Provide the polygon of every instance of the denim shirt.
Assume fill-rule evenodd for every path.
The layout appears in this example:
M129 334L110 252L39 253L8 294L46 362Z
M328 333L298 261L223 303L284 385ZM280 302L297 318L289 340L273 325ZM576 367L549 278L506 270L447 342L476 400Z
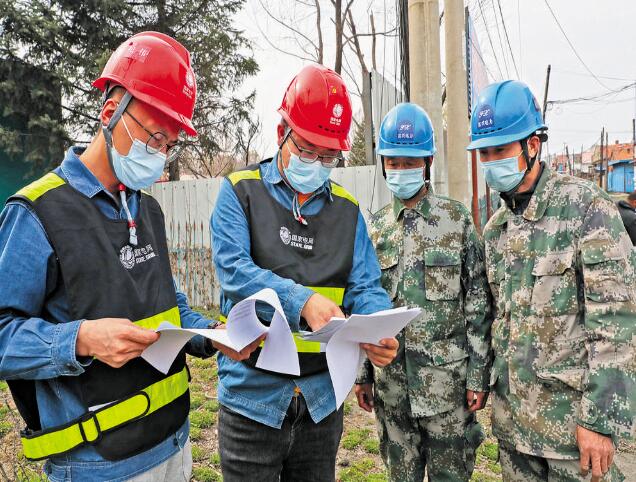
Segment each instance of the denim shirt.
M76 356L75 349L77 335L82 320L71 320L68 300L60 275L60 268L44 229L31 207L20 201L10 201L0 215L0 379L33 379L36 384L36 392L42 427L47 428L64 424L82 415L86 409L81 401L78 375L82 374L91 359ZM189 432L189 424L187 420L180 429L166 440L144 453L116 462L105 461L91 445L84 446L65 455L52 457L44 467L48 477L55 481L78 480L84 481L125 480L148 470L174 455L186 442ZM125 212L111 193L106 190L78 157L82 150L75 147L69 149L63 162L54 172L67 181L69 185L92 200L102 213L112 219L126 219ZM206 328L210 321L190 309L184 294L177 292L177 301L183 327ZM202 337L194 337L187 348L189 353L201 356L211 355ZM133 216L137 215L141 194L133 190L128 196L128 205Z
M215 266L221 289L221 312L226 315L234 304L267 287L276 290L292 332L298 331L301 311L308 299L314 292L290 279L283 278L255 264L250 254L250 233L247 219L229 180L223 179L211 222ZM218 353L219 377L218 398L224 406L253 420L280 429L296 386L305 398L311 418L317 423L335 410L335 397L330 377L327 372L295 379L281 377L251 368L240 362L236 362ZM368 314L391 307L391 303L380 282L381 272L375 252L368 235L364 218L359 213L356 227L352 268L347 283L343 304L347 313ZM274 161L260 165L261 178L268 192L286 209L291 211L294 193L282 179L275 156ZM326 203L332 201L328 180L300 209L309 216L316 215ZM257 304L257 313L263 320L271 320L273 310L268 306L262 307ZM338 234L333 233L333 249L339 249Z

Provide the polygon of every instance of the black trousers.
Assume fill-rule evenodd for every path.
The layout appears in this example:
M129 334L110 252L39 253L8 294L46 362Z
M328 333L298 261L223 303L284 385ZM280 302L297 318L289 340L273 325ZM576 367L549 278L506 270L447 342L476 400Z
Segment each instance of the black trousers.
M343 428L343 412L342 407L316 424L311 418L302 395L293 397L281 428L277 429L267 426L243 416L221 405L218 428L220 456L224 482L268 481L299 482L324 482L335 481L335 468L336 456Z

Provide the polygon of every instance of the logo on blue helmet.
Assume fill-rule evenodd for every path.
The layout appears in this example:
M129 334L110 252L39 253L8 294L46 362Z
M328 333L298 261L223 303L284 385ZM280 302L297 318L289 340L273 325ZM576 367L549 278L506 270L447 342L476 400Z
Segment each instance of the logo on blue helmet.
M486 129L494 127L494 111L492 107L488 104L484 104L480 109L477 114L477 125L478 129Z
M414 134L413 123L410 121L402 121L398 123L397 136L398 140L414 140Z

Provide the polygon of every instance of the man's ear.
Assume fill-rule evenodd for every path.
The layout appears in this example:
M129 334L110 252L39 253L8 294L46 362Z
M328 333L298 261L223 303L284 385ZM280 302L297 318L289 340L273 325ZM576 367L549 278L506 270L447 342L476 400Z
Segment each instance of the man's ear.
M536 157L538 154L541 142L538 136L534 135L528 139L528 155L532 158Z
M109 98L104 104L100 113L100 120L103 125L108 125L113 115L119 104L115 99Z
M286 129L284 125L280 122L277 126L277 136L278 146L281 146L282 143L286 133Z

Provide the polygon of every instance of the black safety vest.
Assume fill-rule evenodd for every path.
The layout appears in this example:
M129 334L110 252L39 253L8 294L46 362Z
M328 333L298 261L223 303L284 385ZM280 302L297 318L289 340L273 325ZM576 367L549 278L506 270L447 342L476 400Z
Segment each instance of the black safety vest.
M142 194L139 213L136 219L138 246L130 246L127 221L109 219L98 210L93 201L76 190L53 172L9 198L29 203L42 223L57 259L68 300L71 319L127 318L146 328L155 328L164 320L180 326L180 319L171 272L165 235L164 217L159 205L150 195ZM188 377L184 350L176 359L167 375L161 373L141 358L133 359L117 370L95 359L78 378L82 400L87 411L80 427L81 437L90 442L101 456L108 460L120 460L148 450L178 430L185 421L189 411ZM64 442L72 433L64 433L60 427L51 427L42 432L33 382L28 379L9 382L17 407L28 426L22 438L27 457L38 459L69 451ZM114 423L125 414L111 410L100 413L101 425L108 427L107 432L92 421L88 408L125 400L130 403L121 405L120 412L130 412L133 406L141 408L137 417L118 426ZM59 429L63 436L58 442L38 445L27 453L27 443ZM175 390L176 385L180 387L177 393L169 394L165 390ZM158 397L146 404L145 398Z
M333 201L327 201L317 215L305 216L307 226L296 221L292 212L279 203L268 191L260 176L260 167L267 168L270 158L258 164L249 166L228 176L249 224L252 259L260 268L270 270L277 275L294 281L326 296L341 307L352 267L355 235L359 212L358 204L354 197L338 184L331 180L331 190ZM299 354L301 377L327 370L326 354L316 350L301 348L307 344L297 341ZM261 349L257 349L245 363L254 368ZM301 318L300 329L309 329L305 320Z

